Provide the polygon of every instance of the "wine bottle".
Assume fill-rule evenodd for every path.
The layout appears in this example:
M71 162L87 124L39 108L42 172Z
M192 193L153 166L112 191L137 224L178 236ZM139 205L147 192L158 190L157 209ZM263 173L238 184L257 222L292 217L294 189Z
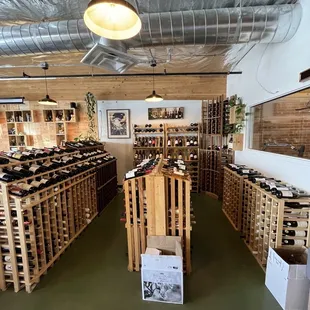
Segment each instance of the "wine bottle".
M36 191L42 190L45 186L45 184L40 182L41 181L32 180L34 181L30 181L29 185L36 189Z
M289 245L302 246L306 246L306 241L304 240L295 240L287 239L283 239L282 241L282 245Z
M13 195L20 197L28 196L29 192L23 189L16 185L13 185L9 187L9 192L12 196Z
M17 186L22 189L28 192L28 194L32 194L36 192L37 191L36 187L35 187L31 185L26 183L20 182L21 183L17 183Z
M310 202L285 202L285 206L291 208L310 208Z
M0 165L4 165L9 163L9 159L2 157L0 157Z
M307 237L307 231L301 231L287 230L283 230L283 235L290 236L303 237Z
M6 173L2 171L1 170L0 168L0 181L7 182L11 182L16 180L15 176L11 174Z
M283 226L288 227L298 227L307 228L308 226L308 222L306 221L283 221Z
M33 175L33 172L31 171L18 166L15 166L13 169L13 171L17 172L21 174L23 178L30 177Z
M33 164L32 164L29 169L29 172L30 170L33 174L37 175L35 174L40 174L46 172L47 170L43 165Z
M302 193L296 191L290 190L277 190L276 193L277 198L281 199L282 198L289 198L298 199L304 197L310 197L310 195L309 194L304 192Z

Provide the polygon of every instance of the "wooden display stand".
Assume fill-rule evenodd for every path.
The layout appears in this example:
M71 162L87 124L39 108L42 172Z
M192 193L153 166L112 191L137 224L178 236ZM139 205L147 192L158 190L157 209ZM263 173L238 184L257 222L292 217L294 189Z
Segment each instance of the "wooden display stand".
M246 176L240 176L235 172L224 166L224 172L223 203L222 208L224 213L236 231L240 231L242 226L242 217L243 195L243 182Z
M74 109L50 109L46 110L43 110L43 122L47 123L51 123L55 124L55 129L56 141L57 145L61 145L64 141L67 141L68 133L68 129L67 125L70 123L75 123L77 120L76 110Z
M309 247L310 235L310 208L293 208L285 207L286 202L310 203L310 199L306 198L300 199L279 199L275 196L249 181L244 179L244 195L245 195L243 216L244 220L243 229L243 233L245 237L244 241L262 268L266 267L269 247L273 248L284 247L294 247L294 245L283 245L282 243L284 239L289 240L301 240L306 242L305 246ZM308 223L307 227L287 227L283 225L283 220L288 221L303 221ZM298 231L306 232L304 236L283 236L283 230L299 232Z
M5 290L9 284L13 284L16 293L25 287L26 291L30 293L42 277L68 247L97 215L96 178L95 167L70 178L21 198L9 194L9 186L16 182L0 182L1 189L0 200L0 220L5 220L5 225L0 225L0 262L0 289ZM68 155L67 154L20 162L16 162L0 166L0 168L5 167L33 163L40 161L48 162L52 159ZM19 180L19 182L24 182L65 169L61 167L54 170ZM73 167L89 160L89 159L65 166L64 168ZM99 158L106 155L102 154L94 157Z
M5 111L5 116L7 127L10 150L19 150L24 151L28 147L33 145L33 139L32 135L25 135L25 125L33 123L33 111L29 110L12 110L10 111Z
M187 274L191 274L191 259L190 236L192 227L190 194L191 181L184 177L170 175L162 169L162 160L151 174L124 181L126 220L128 251L128 271L139 271L141 262L141 254L144 254L146 249L146 237L154 235L159 236L181 236L183 244L184 270Z

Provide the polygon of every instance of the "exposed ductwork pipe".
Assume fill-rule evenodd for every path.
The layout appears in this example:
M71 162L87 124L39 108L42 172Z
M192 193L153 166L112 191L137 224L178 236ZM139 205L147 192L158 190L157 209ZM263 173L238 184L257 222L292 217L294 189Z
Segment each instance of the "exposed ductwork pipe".
M79 19L83 18L84 13L90 0L4 0L0 0L0 24L29 23L36 23L45 21ZM227 8L253 6L275 5L292 4L297 2L297 0L181 0L126 0L138 9L139 14L165 12L199 10L208 9Z
M301 18L301 5L294 5L286 5L219 9L145 14L141 15L142 22L142 30L135 38L125 41L128 48L132 48L163 45L176 45L180 44L189 45L204 45L233 44L253 42L262 43L278 43L290 40L297 31ZM61 53L81 51L88 51L100 38L89 31L81 19L75 20L47 22L38 24L31 24L0 27L0 56L9 56L54 53Z

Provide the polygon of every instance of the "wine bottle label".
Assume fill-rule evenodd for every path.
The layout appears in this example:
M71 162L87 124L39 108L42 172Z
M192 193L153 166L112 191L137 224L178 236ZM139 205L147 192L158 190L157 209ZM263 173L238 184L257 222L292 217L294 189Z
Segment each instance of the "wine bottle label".
M68 174L69 174L71 173L67 170L62 170L61 172Z
M7 175L4 173L0 173L0 178L2 178Z
M306 231L295 231L295 236L300 237L306 237Z
M251 170L241 170L241 172L246 174L251 172L249 171Z
M298 221L297 224L298 227L307 228L308 226L308 222L304 221Z
M22 152L23 155L30 156L32 154L29 152L23 151L25 152Z
M78 158L80 159L84 157L83 156L78 154L74 156Z
M133 171L129 171L131 172L126 173L126 179L135 177L135 172Z
M20 167L14 167L13 170L17 171L21 171L23 169Z
M32 186L28 184L24 183L18 183L18 186L22 189L28 191L32 188Z
M36 181L32 181L30 185L35 187L39 187L41 184L41 182Z
M31 166L29 170L30 171L34 173L41 167L37 166Z
M49 181L46 179L41 179L40 183L43 184L45 184Z
M283 190L283 189L279 191L282 193L282 197L285 197L290 198L294 197L293 192L292 192L288 190Z
M18 159L20 159L22 156L22 154L16 153L14 153L12 157Z

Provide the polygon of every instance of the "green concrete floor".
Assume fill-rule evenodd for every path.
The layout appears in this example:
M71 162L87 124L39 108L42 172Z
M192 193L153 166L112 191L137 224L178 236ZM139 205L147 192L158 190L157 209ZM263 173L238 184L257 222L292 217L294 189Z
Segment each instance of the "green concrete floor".
M264 273L241 240L222 213L220 203L204 196L198 195L193 195L193 205L197 223L193 229L193 272L189 277L185 277L185 306L145 302L141 300L140 274L127 272L126 239L124 224L119 221L120 213L123 207L123 195L118 195L105 211L101 217L95 220L66 253L62 257L41 281L32 294L28 294L23 291L16 294L12 291L0 292L0 309L9 310L62 310L133 309L137 310L142 309L175 309L180 308L192 310L224 310L228 309L245 310L272 310L281 309L264 285Z

